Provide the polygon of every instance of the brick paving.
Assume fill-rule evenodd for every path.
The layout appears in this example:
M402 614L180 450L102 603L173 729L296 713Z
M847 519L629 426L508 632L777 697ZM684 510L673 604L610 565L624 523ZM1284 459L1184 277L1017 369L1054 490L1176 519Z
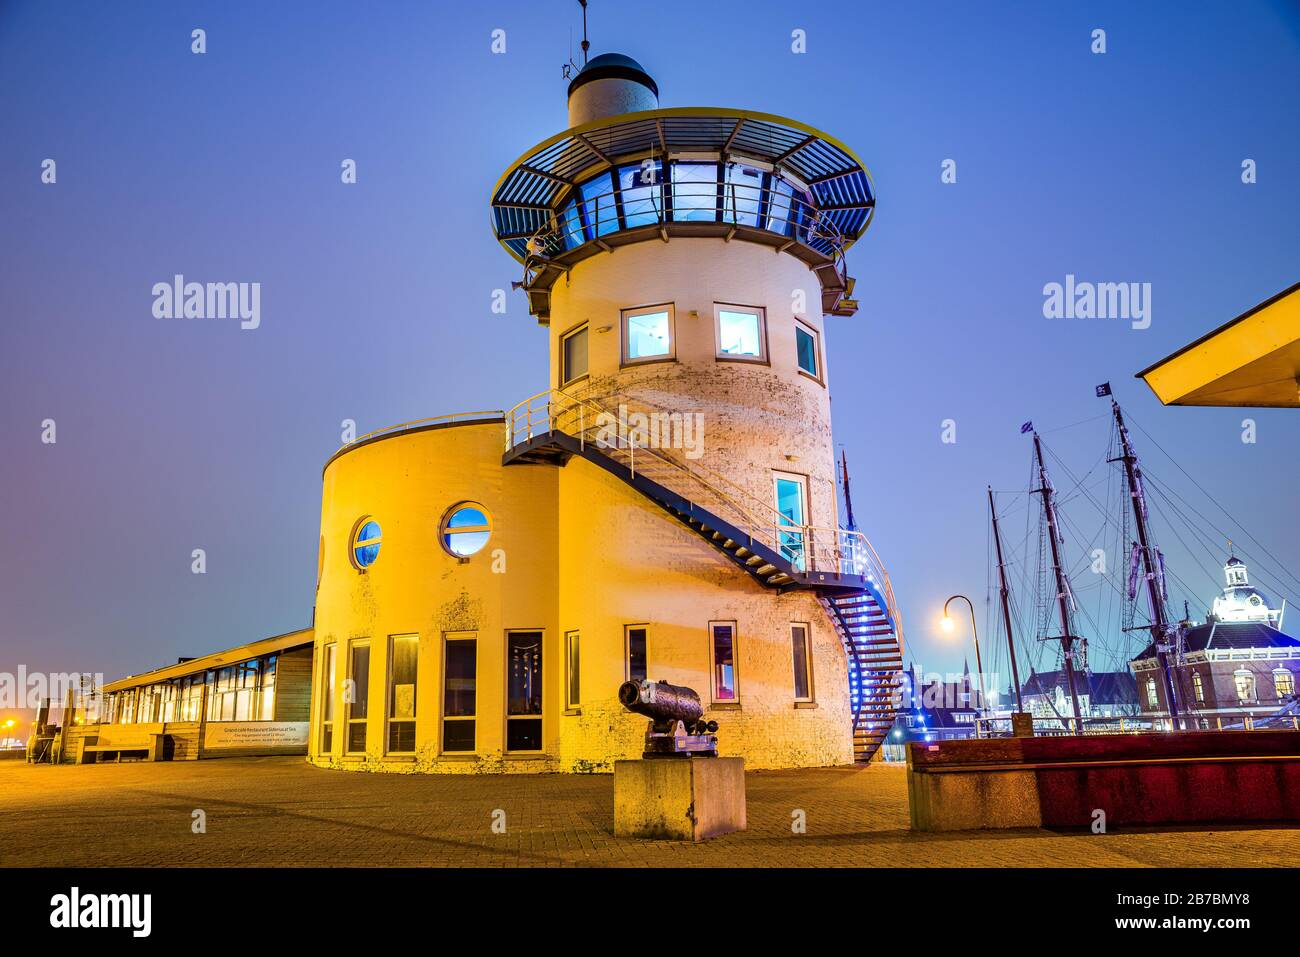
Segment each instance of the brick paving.
M0 866L296 866L787 866L1293 866L1300 828L1174 829L1103 834L1027 830L928 835L909 831L904 771L890 766L748 773L749 830L701 844L616 839L613 835L613 779L607 775L436 776L358 773L316 769L298 758L238 758L196 762L52 767L0 761ZM191 833L192 811L206 811L206 834ZM792 811L806 811L807 833L792 834ZM492 833L491 821L495 809L506 812L506 833Z

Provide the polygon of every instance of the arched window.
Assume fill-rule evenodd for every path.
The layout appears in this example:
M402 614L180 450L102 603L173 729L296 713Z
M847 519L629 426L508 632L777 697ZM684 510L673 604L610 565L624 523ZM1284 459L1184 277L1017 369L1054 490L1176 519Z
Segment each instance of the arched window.
M1273 675L1276 693L1278 700L1281 701L1295 693L1295 687L1294 676L1292 672L1283 668L1278 668L1273 671Z
M359 522L352 542L352 558L355 565L360 569L365 569L376 561L382 541L382 535L381 528L378 522L370 518L366 518Z
M1237 696L1242 704L1256 702L1255 677L1253 673L1245 669L1239 669L1234 674L1234 680Z
M490 519L486 511L481 505L466 502L453 507L448 513L442 524L441 537L443 547L452 555L459 558L467 558L478 552L487 544L492 531Z

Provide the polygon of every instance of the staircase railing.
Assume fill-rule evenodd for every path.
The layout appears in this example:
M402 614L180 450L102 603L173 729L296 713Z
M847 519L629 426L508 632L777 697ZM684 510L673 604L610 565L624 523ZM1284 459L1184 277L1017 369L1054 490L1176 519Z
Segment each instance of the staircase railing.
M562 432L584 445L590 443L637 475L641 475L710 510L754 540L783 556L799 571L864 576L883 598L895 627L899 620L890 579L880 558L864 534L855 530L793 523L772 506L717 471L651 443L642 429L628 426L628 415L621 416L600 401L560 390L546 390L519 403L505 413L505 449L509 451L547 432ZM634 409L624 396L603 397L606 402L647 415L669 415L665 413Z

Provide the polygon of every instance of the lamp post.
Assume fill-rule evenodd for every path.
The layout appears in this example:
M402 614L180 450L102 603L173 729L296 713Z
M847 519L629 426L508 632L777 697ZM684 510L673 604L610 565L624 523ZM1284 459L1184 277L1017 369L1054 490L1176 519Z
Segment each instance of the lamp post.
M984 713L987 706L987 696L985 692L983 669L978 639L978 634L973 604L967 596L958 594L952 596L945 601L944 610L943 627L949 631L953 630L955 624L948 612L948 608L951 602L958 599L965 601L969 607L979 678L980 700L980 712Z

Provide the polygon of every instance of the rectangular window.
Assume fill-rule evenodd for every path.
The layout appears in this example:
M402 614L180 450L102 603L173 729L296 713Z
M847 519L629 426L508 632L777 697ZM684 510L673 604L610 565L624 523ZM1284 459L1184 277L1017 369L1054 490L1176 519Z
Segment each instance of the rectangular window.
M796 334L797 360L799 370L819 381L821 380L820 367L820 354L818 333L808 325L796 320L795 328Z
M647 627L643 625L625 626L625 635L626 657L627 664L626 673L627 680L637 681L644 680L647 676Z
M320 750L321 754L331 754L333 750L333 740L335 708L336 643L327 643L324 648L321 682L322 686L322 717Z
M1279 701L1289 697L1295 693L1294 675L1289 671L1280 669L1273 672L1276 694Z
M795 215L793 204L793 190L790 184L773 173L769 178L769 187L766 197L767 201L766 230L789 236L791 230L791 225Z
M561 342L561 387L587 375L588 371L588 326L584 325L564 336Z
M774 472L775 507L780 517L781 526L777 531L779 553L798 570L805 569L805 546L803 529L808 525L807 492L807 479L803 476L790 473Z
M673 357L673 340L674 308L672 304L662 304L622 311L622 360L624 365Z
M566 710L576 710L581 704L580 688L580 661L579 632L571 631L566 634L566 666L567 672L566 695Z
M389 753L412 753L416 750L415 737L416 699L419 639L417 635L390 636L389 661L388 729L387 748Z
M1158 708L1158 697L1157 693L1156 682L1154 678L1148 678L1146 684L1146 690L1148 705L1149 709L1154 710Z
M808 702L813 700L812 673L809 640L809 628L807 623L791 623L791 638L793 662L794 690L794 699L799 702Z
M352 642L350 653L349 674L349 684L345 689L345 703L347 707L347 726L346 753L365 753L367 744L367 727L370 661L369 641Z
M717 339L717 358L766 361L766 342L764 310L760 308L715 303L715 324Z
M542 751L542 633L538 631L508 632L506 661L507 673L507 708L506 751Z
M624 220L624 228L629 229L659 223L663 218L662 177L662 164L656 160L647 160L639 164L620 168L619 173L620 196Z
M1202 676L1199 672L1193 671L1192 676L1195 699L1199 703L1204 703L1205 700Z
M712 696L714 702L734 702L737 698L737 690L735 666L735 641L736 635L735 622L711 622L709 626L712 667Z
M476 690L477 642L475 634L447 634L444 641L444 677L442 751L446 753L475 751L476 745Z
M677 222L700 221L716 223L718 210L719 172L717 163L694 163L676 162L671 165L673 220Z

